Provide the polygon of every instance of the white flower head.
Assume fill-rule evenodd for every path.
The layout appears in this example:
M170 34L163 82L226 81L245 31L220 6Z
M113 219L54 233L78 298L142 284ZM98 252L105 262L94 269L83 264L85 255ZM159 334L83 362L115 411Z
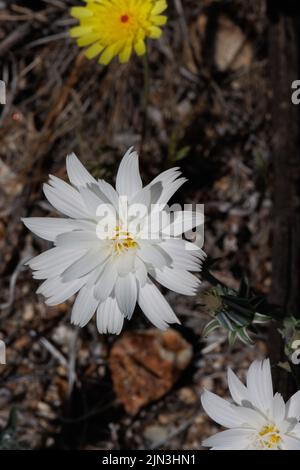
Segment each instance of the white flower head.
M294 394L286 404L278 392L274 396L271 373L270 363L268 359L262 361L254 361L249 368L247 375L247 387L241 382L231 369L228 370L228 383L230 392L235 404L229 402L208 391L204 391L201 398L203 408L210 417L219 424L229 429L218 433L204 441L201 445L210 447L214 450L300 450L300 391Z
M203 224L203 214L192 211L177 211L171 214L167 209L167 202L185 181L177 167L162 173L149 184L143 188L139 169L137 153L130 149L121 161L116 180L116 189L103 180L95 180L83 166L74 154L67 157L67 172L71 185L54 176L50 176L49 184L44 185L45 196L54 208L68 218L23 218L24 224L35 234L54 243L54 247L31 260L28 264L34 271L34 279L44 279L37 292L43 295L50 306L60 304L78 292L72 311L72 323L84 327L97 310L97 324L99 332L120 334L125 317L130 320L137 302L148 319L158 328L165 329L171 324L180 322L171 308L151 279L176 292L187 295L195 295L200 282L190 271L200 271L205 254L198 246L183 239L181 235Z

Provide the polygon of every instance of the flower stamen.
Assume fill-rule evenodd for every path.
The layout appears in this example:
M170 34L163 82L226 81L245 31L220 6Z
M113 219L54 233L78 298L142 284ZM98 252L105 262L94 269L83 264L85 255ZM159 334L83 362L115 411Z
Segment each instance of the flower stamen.
M114 231L114 234L111 239L113 243L113 249L114 253L119 255L120 254L124 252L132 249L136 249L138 248L138 244L134 239L132 235L127 231L118 226L117 225Z
M276 427L276 426L271 424L263 427L261 431L259 433L259 440L260 448L267 449L278 448L281 442L281 437L279 431Z

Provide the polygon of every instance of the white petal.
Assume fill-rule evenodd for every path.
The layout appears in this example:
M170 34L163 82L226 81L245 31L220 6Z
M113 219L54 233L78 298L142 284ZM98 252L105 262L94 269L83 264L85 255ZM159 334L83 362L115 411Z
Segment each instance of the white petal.
M94 295L101 303L108 298L112 291L115 285L118 275L117 267L115 262L108 260L108 261L98 279L95 286Z
M167 170L159 175L149 184L136 193L134 197L130 199L130 204L143 204L147 205L147 208L151 204L156 205L157 209L159 202L162 206L161 208L162 210L165 204L162 204L163 199L163 195L166 189L179 177L181 173L178 167Z
M204 220L202 213L194 211L178 211L173 213L173 221L167 227L163 228L162 232L163 236L176 237L184 233L186 233L199 226L203 224Z
M98 191L97 188L93 186L93 189L99 196L104 202L104 203L109 204L114 208L117 213L119 213L120 207L120 202L118 194L116 191L110 184L103 180L98 180L97 184L98 188Z
M143 189L143 191L148 191L150 186L151 204L151 212L150 217L152 221L151 226L153 226L153 219L159 212L163 211L166 205L171 198L175 193L187 180L186 178L180 178L170 183L162 182L156 182L153 186L151 182L151 185ZM142 198L139 194L135 198Z
M286 435L282 435L283 445L283 449L286 450L300 450L300 439L299 439L295 437Z
M228 375L227 373L228 383L229 389L232 397L235 402L240 405L244 402L246 401L250 402L248 391L246 387L239 379L233 371L229 368L228 369Z
M90 220L78 219L74 219L76 220L71 220L75 230L80 230L92 232L96 233L97 227L97 225L96 220Z
M87 286L92 287L94 292L94 289L97 281L102 273L106 265L105 261L104 263L99 266L96 267L93 271L88 274Z
M181 175L180 167L173 167L161 173L156 177L152 180L149 186L152 186L157 183L161 183L163 187L170 184L174 181ZM158 201L153 201L154 204Z
M50 179L49 184L43 184L43 190L46 197L52 206L60 212L72 218L79 218L79 219L87 217L87 212L79 192L74 188L60 179L50 175Z
M60 282L60 284L56 292L47 299L46 302L47 305L52 306L57 305L64 302L65 301L75 294L86 282L86 277L82 277L82 278L71 281L67 283L64 283Z
M100 198L93 190L94 185L90 185L92 186L83 186L79 188L79 191L83 200L85 206L88 213L94 217L98 216L99 207L101 204L105 204L106 203L102 200Z
M252 430L240 428L231 429L224 431L218 433L202 442L202 445L206 447L220 447L228 449L237 450L243 450L247 448L250 442L253 432Z
M273 390L272 379L271 374L270 363L268 359L262 361L254 361L249 368L247 375L247 387L249 392L249 396L253 405L262 411L262 413L267 414L272 411L273 399Z
M119 335L123 327L124 317L119 308L116 299L109 297L103 302L99 306L97 312L97 325L99 332L104 334L107 333L115 334Z
M51 241L55 241L55 239L59 234L73 230L74 226L71 220L67 219L59 218L46 218L32 217L30 218L25 218L21 219L25 226L35 234L40 237L46 240Z
M136 278L141 286L144 286L147 280L147 270L145 265L143 261L142 261L137 257L135 257L135 274Z
M170 306L158 289L152 282L148 279L144 286L139 285L138 296L138 302L140 307L150 322L154 324L158 328L164 330L168 327L168 324L175 323L180 323Z
M163 267L165 268L152 270L151 275L161 284L167 288L178 293L185 295L194 296L197 292L198 287L199 289L200 281L196 277L187 271L180 270L167 267Z
M299 423L295 425L294 426L292 430L292 432L293 436L298 437L296 438L300 439L300 423Z
M86 250L82 250L72 251L69 250L53 248L51 251L57 253L55 256L55 261L47 262L49 263L44 263L44 269L39 269L33 272L33 279L43 279L55 277L60 275L71 265L75 262L82 256L85 254ZM58 252L54 251L58 249ZM53 260L53 255L51 259ZM38 264L42 264L41 262Z
M84 186L90 183L96 183L96 181L90 174L82 164L73 152L71 155L67 156L66 164L68 176L70 181L73 185L77 187Z
M164 172L156 177L149 185L151 187L155 186L161 190L153 192L154 198L151 202L157 206L153 208L155 212L156 210L162 210L165 205L174 194L187 180L184 178L177 178L181 173L178 168L174 168Z
M171 198L184 183L188 181L186 178L178 178L177 180L171 183L164 186L163 184L163 190L161 195L159 199L158 200L157 207L161 207L161 208L165 206Z
M66 233L59 235L56 240L56 246L61 247L72 249L80 249L84 248L88 249L94 247L101 246L101 242L103 247L105 246L104 242L103 242L97 238L96 232L90 231L86 231L80 230L82 231L75 231Z
M136 255L134 250L129 250L126 254L126 252L119 256L116 260L116 265L119 276L125 276L129 273L134 271L134 270Z
M26 262L25 264L31 267L31 269L44 269L48 267L49 266L51 267L56 265L58 259L65 254L66 250L60 248L54 247L56 248L50 248L50 250L45 251L37 256ZM75 252L75 250L72 250L71 253Z
M47 279L40 285L36 292L37 294L41 294L45 297L49 297L55 294L61 287L62 282L59 276L55 276L57 277Z
M26 263L28 265L35 270L45 269L55 267L58 261L65 257L69 258L76 260L76 250L54 247L40 254L32 259Z
M77 296L77 297L73 306L72 312L71 323L72 323L81 327L84 327L90 320L98 307L99 301L94 298L93 293L93 289L90 287L84 286L80 291Z
M208 416L216 422L221 425L228 428L234 428L239 426L243 424L243 420L240 419L238 413L238 409L236 406L229 403L225 400L219 397L213 393L208 391L204 391L201 396L201 402L204 409Z
M162 239L161 231L166 227L170 226L170 214L165 210L161 210L157 209L156 212L152 206L152 211L142 222L141 227L140 236L142 240L154 241Z
M276 393L273 399L273 409L272 416L275 423L279 428L281 424L285 417L286 412L286 408L285 403L281 394L277 393Z
M134 208L138 208L139 205L144 207L145 212L148 212L151 206L151 202L157 197L158 198L161 192L160 188L158 188L155 185L152 187L149 185L141 189L130 198L128 200L130 206L134 206L132 207L130 215L133 215ZM155 197L155 193L159 190L159 195L158 193Z
M191 271L201 271L202 260L205 259L205 253L196 246L181 239L168 239L163 241L160 245L163 250L172 258L172 265L175 269ZM190 249L190 245L191 246L196 249Z
M79 188L79 191L84 201L85 206L93 205L96 210L96 204L103 204L111 207L114 213L118 213L119 202L119 198L117 193L113 187L110 184L103 180L99 180L95 183L89 184L86 188L82 187Z
M123 314L126 318L130 319L134 311L137 299L137 285L136 280L133 274L130 273L123 277L118 277L115 286L115 295L120 309Z
M79 278L89 273L94 270L97 266L101 266L109 256L109 252L107 248L103 249L98 247L90 250L74 263L67 268L62 274L62 278L63 282L67 282L77 278Z
M265 425L267 424L265 416L261 414L261 412L257 410L250 408L247 406L238 406L237 409L240 421L240 424L245 426L249 426L255 429L260 429Z
M270 361L269 359L265 359L262 364L262 378L264 394L265 398L265 402L268 403L273 396L274 395L271 371Z
M296 418L299 422L300 420L300 390L299 390L290 398L286 405L287 413L287 417L290 418Z
M148 264L153 267L160 268L171 264L172 260L168 254L161 249L158 245L143 241L139 243L139 248L137 252L138 256L143 262Z
M116 189L120 196L126 196L129 198L131 198L142 189L142 182L139 170L138 156L137 152L132 152L133 148L130 148L121 161L117 175L116 182Z

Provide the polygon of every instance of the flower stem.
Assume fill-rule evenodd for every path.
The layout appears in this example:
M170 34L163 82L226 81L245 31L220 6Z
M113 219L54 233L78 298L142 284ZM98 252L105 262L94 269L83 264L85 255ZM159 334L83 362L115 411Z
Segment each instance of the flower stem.
M148 52L147 51L143 57L144 82L143 101L143 117L141 137L140 146L140 154L142 154L143 149L145 141L147 135L148 117L148 109L150 94L150 72L149 65Z

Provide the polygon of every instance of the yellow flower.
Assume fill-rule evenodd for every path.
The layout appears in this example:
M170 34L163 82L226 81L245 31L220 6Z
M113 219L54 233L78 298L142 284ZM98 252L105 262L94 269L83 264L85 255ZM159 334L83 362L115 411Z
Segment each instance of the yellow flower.
M167 2L164 0L85 0L86 5L81 7L73 7L71 10L71 15L80 20L80 25L72 28L70 32L72 37L77 38L78 47L83 47L88 46L85 52L86 57L91 59L101 54L99 61L102 64L107 65L117 54L121 63L129 62L133 50L140 56L144 55L146 51L146 46L145 42L146 38L152 38L156 39L160 37L162 33L161 26L165 24L167 20L166 16L160 15L167 9Z

